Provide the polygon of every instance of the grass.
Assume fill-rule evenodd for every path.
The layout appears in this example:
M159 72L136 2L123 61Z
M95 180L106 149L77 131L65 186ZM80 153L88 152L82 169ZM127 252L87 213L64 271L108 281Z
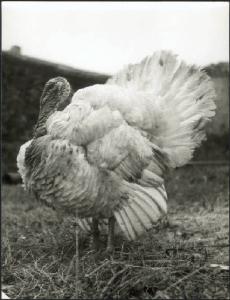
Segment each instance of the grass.
M163 222L158 227L151 230L135 242L127 242L121 236L117 237L116 250L112 257L108 257L102 253L98 255L93 254L90 247L90 240L88 236L80 235L80 251L81 281L79 294L80 298L95 299L102 298L147 299L229 299L228 272L218 267L212 267L212 264L229 265L229 242L228 237L229 227L228 184L228 166L204 166L200 167L188 166L174 171L167 176L166 183L169 200L169 222ZM74 297L75 287L75 274L73 257L75 253L75 238L73 221L68 217L61 225L54 211L35 202L26 194L20 186L2 185L2 287L4 292L12 298L35 299L43 298L54 299L70 299ZM102 239L105 248L105 235Z

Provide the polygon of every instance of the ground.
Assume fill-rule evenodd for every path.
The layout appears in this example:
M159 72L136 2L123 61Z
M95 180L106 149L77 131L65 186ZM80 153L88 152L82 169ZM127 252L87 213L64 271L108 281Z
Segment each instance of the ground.
M79 287L79 298L88 298L159 299L229 299L228 272L222 266L228 266L229 243L228 238L229 227L228 182L228 166L207 165L209 166L187 166L172 172L166 177L166 185L169 199L168 203L169 207L168 221L151 230L135 242L125 241L121 236L117 236L115 253L110 257L103 254L96 255L90 250L90 237L81 234L80 241L80 259L81 275ZM20 185L12 186L3 184L2 191L2 285L3 291L13 298L34 299L43 298L56 299L67 299L74 298L75 288L75 270L73 257L75 253L75 231L72 221L68 218L61 224L54 211L35 202L25 193ZM105 249L105 235L103 239Z

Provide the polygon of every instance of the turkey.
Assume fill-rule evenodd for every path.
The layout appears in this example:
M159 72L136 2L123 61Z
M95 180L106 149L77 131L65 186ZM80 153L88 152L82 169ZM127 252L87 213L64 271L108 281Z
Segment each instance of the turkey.
M159 221L167 212L167 196L164 185L164 176L168 169L184 166L192 157L194 151L205 138L204 126L215 114L215 95L211 80L199 67L187 65L170 52L158 51L147 57L137 64L128 65L104 84L98 84L78 90L73 96L69 105L60 111L58 107L64 103L70 95L71 88L66 79L58 77L47 82L41 97L39 117L31 140L21 146L17 159L18 168L26 190L32 192L40 201L64 213L71 215L77 214L79 224L83 230L93 232L94 246L98 244L100 228L108 226L108 235L107 250L113 249L114 230L115 222L128 240L134 240Z

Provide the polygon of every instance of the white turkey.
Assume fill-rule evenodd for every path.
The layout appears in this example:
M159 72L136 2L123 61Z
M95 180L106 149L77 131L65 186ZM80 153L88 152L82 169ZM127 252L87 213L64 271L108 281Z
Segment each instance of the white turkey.
M113 248L114 226L116 222L127 239L133 240L157 223L167 212L166 194L163 177L168 168L184 166L192 157L194 150L205 138L204 125L215 115L214 92L211 80L201 69L186 64L170 52L160 50L137 64L129 65L116 75L109 79L106 84L98 84L78 90L73 96L70 104L61 111L57 111L60 104L65 102L70 93L70 85L66 80L60 77L50 80L45 86L40 103L40 111L34 134L33 139L21 146L17 159L18 166L25 188L33 193L43 202L67 214L78 214L80 226L85 230L93 231L94 245L97 245L99 234L98 225L108 218L108 251Z

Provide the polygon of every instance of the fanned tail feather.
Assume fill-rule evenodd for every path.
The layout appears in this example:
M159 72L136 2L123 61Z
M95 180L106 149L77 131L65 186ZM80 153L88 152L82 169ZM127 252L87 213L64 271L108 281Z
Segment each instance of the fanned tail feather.
M215 107L214 99L216 98L214 86L208 75L200 68L194 65L188 65L175 55L168 51L158 51L147 57L137 64L131 64L127 66L121 71L108 80L107 84L117 85L133 91L139 91L145 93L145 97L140 100L149 108L145 118L152 120L152 127L148 129L150 140L166 152L170 162L170 167L178 167L187 163L192 157L194 151L206 137L204 130L204 126L215 114Z

